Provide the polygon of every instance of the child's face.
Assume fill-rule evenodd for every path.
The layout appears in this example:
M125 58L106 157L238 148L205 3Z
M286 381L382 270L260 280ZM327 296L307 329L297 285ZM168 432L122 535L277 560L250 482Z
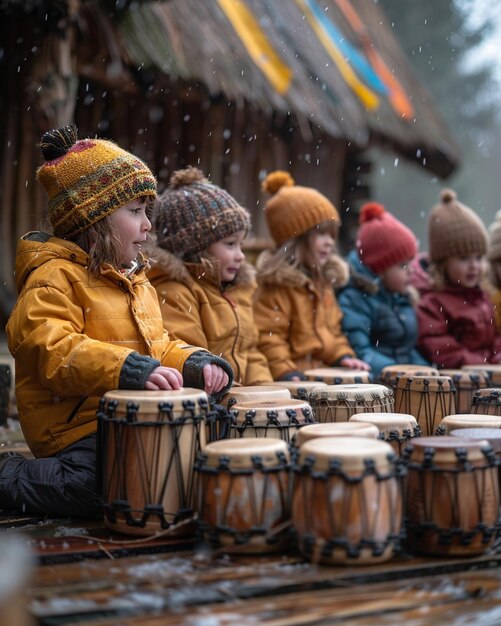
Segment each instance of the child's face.
M319 227L318 229L312 229L308 234L308 245L311 256L311 260L315 267L320 268L324 266L333 253L335 241L332 229Z
M151 223L146 214L146 205L145 201L136 199L121 207L109 216L110 221L123 247L123 257L122 262L124 266L129 266L134 259L136 258L147 239L148 234L151 229Z
M245 230L240 230L227 237L218 241L210 246L208 250L210 257L218 261L220 265L221 280L224 282L230 282L234 280L241 266L245 259L245 255L242 251L241 246L246 234Z
M484 260L483 255L473 254L451 257L446 260L444 266L446 277L448 281L451 285L458 285L467 288L477 287L481 280L483 272Z
M411 268L410 264L412 259L410 259L398 264L394 264L382 272L381 277L383 284L388 291L398 293L405 294L409 285L411 273Z

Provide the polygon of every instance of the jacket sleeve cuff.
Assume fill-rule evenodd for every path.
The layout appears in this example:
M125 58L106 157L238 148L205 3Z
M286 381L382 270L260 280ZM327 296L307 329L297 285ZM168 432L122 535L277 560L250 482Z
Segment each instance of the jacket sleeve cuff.
M333 362L332 367L340 366L342 361L343 360L347 358L357 358L353 355L355 354L348 354L348 353L343 355Z
M183 372L183 384L187 387L193 387L203 389L205 385L203 373L203 369L205 365L215 364L221 367L228 375L228 384L216 394L214 394L215 399L222 398L233 384L234 378L233 370L227 361L205 350L200 350L191 354L184 363Z
M119 389L127 389L144 390L147 381L150 375L156 368L160 366L160 361L147 356L142 355L136 352L132 352L126 359L122 366L119 379Z

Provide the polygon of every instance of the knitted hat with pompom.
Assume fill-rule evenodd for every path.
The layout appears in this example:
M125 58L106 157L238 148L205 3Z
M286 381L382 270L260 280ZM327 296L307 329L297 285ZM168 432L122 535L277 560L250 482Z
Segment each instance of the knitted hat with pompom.
M82 232L90 226L133 200L147 196L156 197L157 184L154 176L145 163L132 154L124 150L111 141L98 139L86 139L78 140L76 126L72 124L46 132L42 138L40 146L46 162L37 170L37 178L48 194L48 217L56 236L69 239Z
M213 244L241 230L247 232L250 228L250 217L248 212L226 191L208 181L200 169L191 167L174 172L170 180L168 188L159 196L155 209L155 226L158 245L185 260L193 258Z
M417 240L412 231L391 214L385 210L384 206L373 201L362 206L359 219L360 226L355 246L361 261L373 272L378 274L392 266L412 259L417 254Z
M429 257L432 262L439 262L455 256L462 256L472 254L485 255L487 251L487 231L481 219L468 207L457 200L456 193L450 189L443 189L439 197L440 203L433 207L429 215L428 223Z
M323 195L318 191L312 188L295 185L295 181L287 171L276 171L269 174L262 183L262 190L273 196L265 203L265 215L270 233L276 244L280 246L289 240L298 237L317 225L331 220L338 225L340 221L339 215L333 204Z

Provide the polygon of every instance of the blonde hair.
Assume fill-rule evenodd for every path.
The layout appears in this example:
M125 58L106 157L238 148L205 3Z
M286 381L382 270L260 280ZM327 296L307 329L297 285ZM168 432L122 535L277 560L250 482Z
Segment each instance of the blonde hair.
M314 235L330 232L333 239L337 239L338 227L337 223L328 221L317 225L303 234L286 242L276 249L266 261L266 274L272 274L280 270L285 264L304 272L310 276L316 282L323 284L331 284L332 280L327 272L325 266L320 268L315 265L310 243L310 237Z

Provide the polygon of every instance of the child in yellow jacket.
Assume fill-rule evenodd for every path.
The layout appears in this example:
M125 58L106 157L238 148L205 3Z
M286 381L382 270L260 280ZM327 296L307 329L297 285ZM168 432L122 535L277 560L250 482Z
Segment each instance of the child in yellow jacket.
M202 346L226 359L234 370L235 382L246 385L272 381L267 361L257 347L258 334L253 315L252 300L256 287L254 268L246 262L241 245L250 228L250 215L229 193L208 181L199 169L190 168L174 172L167 190L158 198L155 213L157 243L149 278L157 291L165 324L173 337Z
M20 423L35 460L7 453L0 455L0 509L20 509L28 513L91 516L100 511L95 486L97 410L100 397L107 391L115 389L179 389L181 385L202 387L209 393L225 392L231 382L231 369L225 361L197 347L171 340L164 330L156 293L146 277L144 260L140 253L146 244L151 226L149 215L151 203L156 197L156 180L147 165L110 141L94 139L78 140L76 126L70 125L47 133L42 137L41 148L46 161L38 170L37 177L49 196L48 215L54 234L30 232L19 243L16 260L16 275L19 297L6 327L9 345L16 367L16 392Z
M348 279L347 264L333 252L340 222L338 212L329 200L315 189L298 186L287 172L277 171L267 175L262 188L272 196L265 205L265 214L269 230L276 244L276 250L262 254L258 262L258 289L255 305L255 318L260 331L259 346L268 359L274 380L302 380L305 369L326 366L340 366L357 369L370 370L369 364L357 358L341 328L342 313L333 290L342 286Z

